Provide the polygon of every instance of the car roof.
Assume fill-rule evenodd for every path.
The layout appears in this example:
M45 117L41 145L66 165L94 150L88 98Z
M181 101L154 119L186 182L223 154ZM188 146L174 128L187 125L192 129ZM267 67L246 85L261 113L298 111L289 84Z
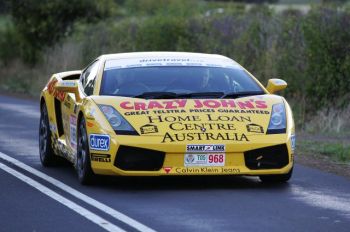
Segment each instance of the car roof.
M192 58L213 59L223 59L233 61L233 60L225 56L216 54L195 53L187 52L129 52L131 53L126 53L106 54L102 55L98 58L102 58L107 60L114 59L126 59L131 58L146 59L162 57L163 59L164 57L171 58Z
M221 55L213 54L195 53L185 52L133 52L135 53L130 53L108 54L100 56L98 59L106 61L104 68L105 70L117 67L119 68L123 68L147 66L180 66L184 65L186 66L191 65L199 66L226 67L242 68L238 63L231 59L227 57Z

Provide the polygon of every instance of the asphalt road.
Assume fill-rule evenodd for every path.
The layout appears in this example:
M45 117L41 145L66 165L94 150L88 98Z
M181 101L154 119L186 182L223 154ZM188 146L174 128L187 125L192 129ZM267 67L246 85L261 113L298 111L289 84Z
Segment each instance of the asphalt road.
M216 177L169 177L145 178L135 177L131 178L111 177L101 178L99 182L92 186L80 186L72 165L66 164L52 168L43 168L40 163L38 153L38 127L39 117L38 102L2 96L0 97L0 231L143 231L292 231L350 231L350 181L342 177L299 165L296 165L293 178L289 183L281 186L270 186L261 184L257 178L228 176Z

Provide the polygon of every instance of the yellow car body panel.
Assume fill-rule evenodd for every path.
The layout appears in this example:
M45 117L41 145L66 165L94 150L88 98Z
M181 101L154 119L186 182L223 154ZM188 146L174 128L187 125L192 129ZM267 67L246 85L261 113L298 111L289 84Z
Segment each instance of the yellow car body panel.
M109 137L109 145L108 150L94 150L90 148L91 167L94 173L106 175L151 176L170 175L253 175L284 174L289 172L293 166L294 145L291 141L295 135L295 128L291 110L284 98L269 93L255 78L251 76L266 93L263 95L243 97L236 99L147 99L112 96L99 96L105 61L109 59L120 59L127 54L101 56L97 61L100 62L93 92L90 96L85 95L82 84L78 81L81 71L77 71L54 74L51 78L41 94L41 104L46 104L48 113L54 151L57 155L65 157L74 164L76 163L77 145L77 128L81 117L85 117L87 133L89 135L105 135ZM154 150L164 153L164 162L158 170L146 171L124 170L117 167L115 163L118 151L121 146ZM246 166L245 152L280 144L285 144L288 155L288 163L281 168L271 169L251 169ZM112 106L136 131L138 135L125 135L116 133L99 107L103 105ZM284 103L287 124L285 133L275 134L267 134L273 104ZM186 165L186 158L190 154L203 154L224 155L224 162L217 166L198 166ZM76 83L78 87L79 102L76 94L57 90L55 86L58 82L66 79ZM222 150L205 152L199 151L189 151L188 146L197 146L198 145L208 145L211 150L215 145L222 146ZM144 56L150 56L158 53L140 53ZM89 136L89 145L93 142ZM130 56L137 57L138 53ZM191 53L182 53L186 55Z

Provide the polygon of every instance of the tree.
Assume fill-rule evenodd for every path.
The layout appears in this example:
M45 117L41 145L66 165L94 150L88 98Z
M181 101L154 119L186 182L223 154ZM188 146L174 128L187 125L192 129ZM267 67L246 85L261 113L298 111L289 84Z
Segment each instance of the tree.
M110 11L115 5L114 0L93 1L95 0L72 0L68 1L58 0L13 0L10 7L15 26L22 40L22 56L31 63L36 63L38 56L38 54L44 47L53 45L63 37L69 34L73 25L76 20L81 19L88 21L93 21L99 18L105 17L109 15Z

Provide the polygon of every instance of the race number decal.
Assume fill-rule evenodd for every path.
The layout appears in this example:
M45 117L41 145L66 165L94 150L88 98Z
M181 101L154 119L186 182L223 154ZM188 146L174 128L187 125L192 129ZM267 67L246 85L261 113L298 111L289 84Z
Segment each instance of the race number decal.
M225 166L225 153L211 153L209 154L185 154L184 157L184 166L187 167L193 167L200 166L198 167L209 166Z

